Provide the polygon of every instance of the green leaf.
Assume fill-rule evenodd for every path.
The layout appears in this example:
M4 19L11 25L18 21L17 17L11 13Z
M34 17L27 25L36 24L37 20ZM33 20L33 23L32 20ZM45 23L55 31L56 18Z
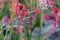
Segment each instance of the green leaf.
M29 40L30 40L31 35L29 33L28 28L29 27L25 26L26 35L28 39Z
M35 20L35 22L34 26L39 26L41 24L39 23L40 19L39 14L38 14Z
M4 14L2 10L0 10L0 20L3 18Z

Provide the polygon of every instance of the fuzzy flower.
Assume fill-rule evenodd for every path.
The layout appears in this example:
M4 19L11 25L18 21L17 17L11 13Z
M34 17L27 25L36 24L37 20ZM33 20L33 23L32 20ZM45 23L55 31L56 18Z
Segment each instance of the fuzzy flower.
M19 33L20 32L22 32L23 28L22 24L20 27L16 27L16 31Z
M57 16L58 12L58 8L55 6L51 9L53 9L55 20L54 26L49 34L50 35L46 35L47 37L46 38L52 35L55 31L58 26L58 24L59 20Z
M23 12L20 12L20 16L22 19L26 17L27 13Z
M58 15L58 8L55 6L53 7L54 17Z
M4 2L1 0L0 3L0 5Z
M11 9L14 8L15 15L13 16L17 16L19 14L21 3L17 0L10 0L10 5ZM12 4L13 1L14 4ZM13 5L15 6L12 6Z
M21 3L17 2L15 5L16 16L17 14L18 16L18 14L20 10Z
M45 14L44 17L45 20L51 20L51 16L49 14Z
M33 20L33 16L30 16L30 20Z
M22 11L19 12L21 13L19 13L21 18L23 18L21 19L25 18L28 12L28 9L23 5Z
M35 9L34 7L34 15L35 15L40 12L40 10L37 6Z
M52 35L57 27L58 23L59 20L57 16L58 14L58 9L55 5L53 8L53 10L55 19L54 28L53 26L51 33L50 31L50 35Z
M5 15L2 20L2 23L5 24L8 20L8 16L6 15Z

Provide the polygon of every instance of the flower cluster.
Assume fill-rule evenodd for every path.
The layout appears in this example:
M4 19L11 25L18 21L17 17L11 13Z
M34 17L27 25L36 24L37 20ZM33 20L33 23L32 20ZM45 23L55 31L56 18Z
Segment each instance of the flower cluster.
M55 20L54 26L51 31L50 34L51 35L52 35L57 27L58 23L59 20L57 16L58 14L58 9L55 5L53 8L54 15L56 22Z
M55 0L48 0L48 5L51 6L55 4L56 4Z
M17 2L15 5L16 14L17 16L20 10L21 3Z
M55 7L53 7L54 17L57 17L58 13L58 9L55 5Z
M53 10L53 14L55 18L55 21L54 26L51 31L50 34L45 36L45 38L46 38L52 35L58 26L58 22L59 20L57 16L58 16L58 11L59 11L57 7L55 6L51 9Z
M21 4L18 0L17 3L15 3L15 16L20 15L20 16L22 19L25 18L29 11L28 11L28 7L25 4ZM38 7L34 8L34 15L35 15L40 12L40 9ZM22 7L22 8L21 7ZM20 10L21 9L21 10Z
M34 7L34 15L35 15L40 12L40 10L37 6L35 9Z

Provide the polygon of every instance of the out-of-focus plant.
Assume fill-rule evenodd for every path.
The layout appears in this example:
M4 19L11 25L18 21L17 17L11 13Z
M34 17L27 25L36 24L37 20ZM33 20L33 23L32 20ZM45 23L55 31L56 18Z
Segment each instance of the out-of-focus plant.
M56 20L54 26L52 29L49 35L46 35L45 38L48 38L50 35L52 35L54 32L55 31L56 27L58 25L58 17L57 18L58 10L60 10L55 6L56 3L55 0L10 0L10 3L4 2L4 6L3 9L0 8L0 20L2 20L2 18L3 18L3 23L5 23L6 21L8 21L8 16L10 18L11 21L10 26L11 26L9 30L10 32L9 32L9 40L23 40L22 35L21 34L23 33L21 32L23 29L22 28L20 28L20 25L23 25L23 28L24 28L24 33L26 34L24 35L24 40L31 40L31 36L33 36L31 35L35 27L37 27L37 26L40 27L40 30L39 31L41 31L39 32L39 37L37 38L38 40L43 40L44 38L43 39L42 28L43 28L43 21L44 21L44 18L47 20L50 20L50 16L49 15L44 16L44 13L49 13L52 12L53 9L53 14ZM16 30L14 30L14 19L18 17L19 16L21 20L20 20L20 22L23 22L19 24L18 27L15 28ZM2 40L4 40L4 36L2 32L1 38L2 38ZM25 24L25 19L27 19L28 20L28 24ZM2 26L2 21L0 21L0 26ZM2 30L2 27L1 27L1 30ZM29 19L27 19L28 17ZM4 14L5 14L5 17ZM47 2L47 1L49 1ZM0 3L1 4L1 2ZM47 3L49 3L47 4ZM54 8L52 9L52 8ZM47 12L47 11L49 11ZM47 18L46 17L47 16ZM16 34L14 35L14 34ZM14 36L12 37L12 36ZM55 6L55 7L54 6ZM3 17L4 16L4 17ZM44 16L44 17L43 17ZM3 31L2 31L3 32Z
M0 3L0 30L1 34L0 32L0 38L3 40L4 40L3 30L2 19L4 15L3 10L3 1L1 0Z

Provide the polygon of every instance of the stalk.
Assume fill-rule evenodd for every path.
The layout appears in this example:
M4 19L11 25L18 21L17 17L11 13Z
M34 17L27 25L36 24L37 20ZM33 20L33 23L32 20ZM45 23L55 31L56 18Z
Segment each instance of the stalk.
M29 0L24 0L25 4L29 4Z
M59 9L60 7L60 0L56 0L58 1Z
M42 40L43 38L42 37L42 33L43 21L43 10L41 10L40 17L40 39L38 40Z
M0 37L1 35L2 40L4 40L3 29L2 25L3 27L2 22L1 20L0 22L1 32Z
M32 0L30 0L30 11L32 11Z
M10 40L11 40L13 30L13 26L14 18L14 1L12 0L12 6L11 17L11 22L10 33Z
M22 33L23 32L20 32L20 36L19 40L23 40Z

